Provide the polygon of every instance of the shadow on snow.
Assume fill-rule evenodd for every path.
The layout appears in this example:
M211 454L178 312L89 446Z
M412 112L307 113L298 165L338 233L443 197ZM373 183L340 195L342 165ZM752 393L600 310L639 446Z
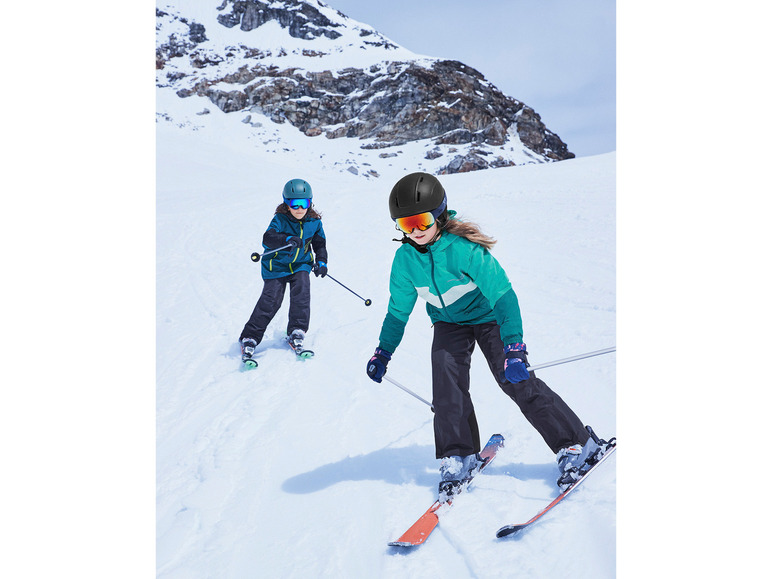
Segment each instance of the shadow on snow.
M399 448L386 448L364 455L346 458L337 462L324 465L312 470L287 479L282 485L282 491L294 494L306 494L316 492L345 481L377 480L396 485L410 483L431 488L436 486L439 479L439 461L433 458L435 448L428 446L412 446ZM487 476L496 475L511 476L519 480L542 480L554 483L558 474L556 465L551 463L533 464L494 464L484 471Z

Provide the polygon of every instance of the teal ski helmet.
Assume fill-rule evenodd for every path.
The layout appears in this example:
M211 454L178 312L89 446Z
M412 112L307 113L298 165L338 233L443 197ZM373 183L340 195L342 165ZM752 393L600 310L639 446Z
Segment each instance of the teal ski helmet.
M311 199L313 198L311 187L305 180L299 179L292 179L286 183L283 189L283 195L285 202L289 199Z

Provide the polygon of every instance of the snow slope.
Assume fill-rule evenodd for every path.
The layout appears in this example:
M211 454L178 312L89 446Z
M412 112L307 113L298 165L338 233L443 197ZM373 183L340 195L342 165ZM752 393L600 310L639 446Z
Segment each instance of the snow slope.
M210 107L209 115L196 115L208 102L194 97L182 100L159 90L158 110L163 115L157 124L157 573L163 579L273 577L400 578L557 577L569 566L584 570L579 576L598 578L615 576L615 457L573 496L524 536L500 541L493 536L501 525L529 518L556 495L554 457L516 407L496 386L479 352L473 358L472 393L483 438L500 431L506 438L506 447L469 494L456 503L424 546L410 552L388 547L435 499L438 462L434 458L431 411L422 403L387 383L375 384L365 376L365 364L374 349L387 304L389 268L397 243L385 200L394 182L424 159L407 146L399 159L367 159L381 177L358 176L335 166L335 159L359 155L357 143L306 137L289 127L265 122L253 131L238 130L242 119ZM550 164L535 164L440 177L449 195L450 206L500 240L493 252L507 270L521 304L530 359L534 364L615 345L615 153ZM374 303L370 307L329 279L312 278L312 319L307 344L318 353L314 361L297 361L282 341L287 315L286 301L259 347L259 369L241 372L237 338L262 288L259 267L250 261L279 201L282 184L295 176L310 181L328 238L330 274ZM615 353L545 370L538 373L603 437L615 435ZM429 399L431 324L419 303L389 367L389 375Z

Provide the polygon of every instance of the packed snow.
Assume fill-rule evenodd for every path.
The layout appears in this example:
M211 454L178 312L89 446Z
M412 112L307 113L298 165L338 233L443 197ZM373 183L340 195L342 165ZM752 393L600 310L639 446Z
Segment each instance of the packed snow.
M443 517L427 543L410 551L390 546L436 499L439 461L434 458L432 413L425 404L388 383L374 384L364 372L376 343L388 300L388 278L397 235L386 205L391 186L405 173L426 169L422 145L407 144L398 158L384 158L358 148L358 141L306 137L287 124L277 125L255 115L246 129L241 115L227 115L200 97L181 98L159 89L157 137L157 577L165 579L271 577L402 578L555 577L572 567L572 576L599 578L615 576L616 457L612 457L572 496L522 536L499 540L494 534L502 525L527 520L557 495L554 455L492 378L479 351L473 357L472 390L482 437L503 433L506 442L495 461ZM614 153L548 164L539 163L440 177L452 208L499 240L493 251L509 275L521 305L530 360L534 365L615 345L615 157ZM260 267L249 260L281 199L282 185L293 177L309 181L328 236L329 274L372 303L372 307L330 279L312 278L311 326L305 343L317 353L313 360L298 361L284 342L288 297L257 349L258 368L243 372L237 338L262 289ZM539 371L539 375L603 438L615 435L615 353ZM424 398L431 398L429 349L433 330L421 303L417 306L387 374ZM376 173L352 172L337 160L354 158Z

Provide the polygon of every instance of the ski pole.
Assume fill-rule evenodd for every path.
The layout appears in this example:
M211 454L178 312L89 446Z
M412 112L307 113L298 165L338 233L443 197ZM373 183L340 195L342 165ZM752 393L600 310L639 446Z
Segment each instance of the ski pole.
M271 250L267 250L262 253L264 254L260 254L256 252L251 254L251 258L253 262L259 262L261 257L266 254L277 252L281 250L293 247L295 246L292 244L286 244L288 245Z
M427 401L412 391L405 387L395 380L384 374L383 378L387 380L399 388L421 401L426 404L431 408L432 412L434 412L434 408L432 404Z
M527 369L530 371L539 370L545 368L567 363L600 355L615 352L615 347L611 347L605 349L591 352L542 364L536 366L532 366Z
M615 352L615 347L611 347L605 349L591 352L534 366L528 368L529 371L533 371L545 368L567 363L600 355ZM426 404L434 411L433 405L418 395L387 375L382 376L387 380L399 388Z
M352 290L346 286L330 275L326 274L327 275L323 276L331 279L352 293L364 301L365 306L370 306L372 302L368 299L363 298L357 294Z

